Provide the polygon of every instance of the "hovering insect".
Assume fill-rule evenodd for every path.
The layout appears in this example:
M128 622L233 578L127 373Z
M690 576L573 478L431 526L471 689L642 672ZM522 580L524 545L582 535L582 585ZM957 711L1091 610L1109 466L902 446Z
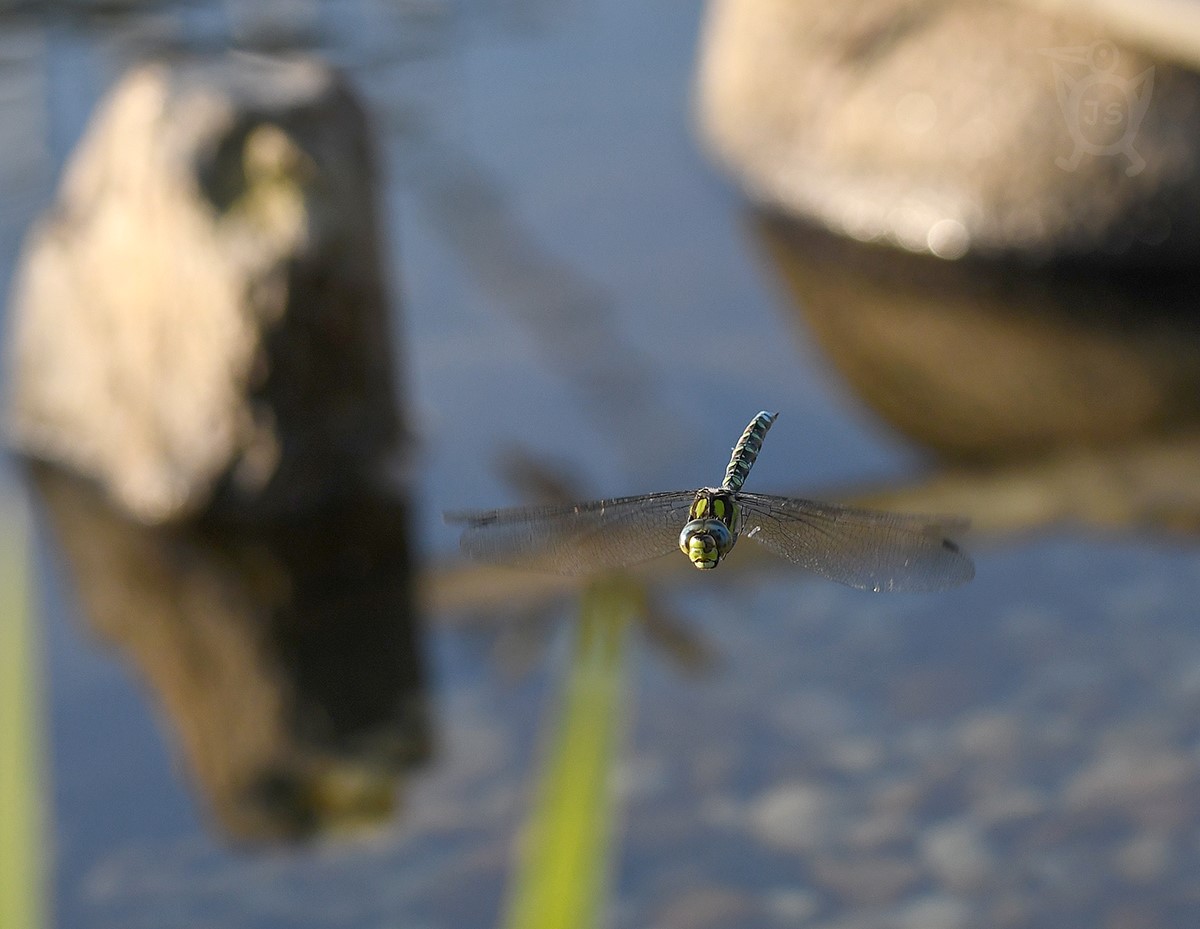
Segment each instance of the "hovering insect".
M657 493L574 504L526 507L446 515L446 521L464 525L460 544L464 552L479 560L564 574L588 574L627 566L667 554L677 546L698 569L716 569L742 535L799 566L845 585L877 591L927 591L947 589L971 580L975 566L948 535L966 530L966 519L902 514L741 491L776 415L763 410L754 417L735 446L721 486Z

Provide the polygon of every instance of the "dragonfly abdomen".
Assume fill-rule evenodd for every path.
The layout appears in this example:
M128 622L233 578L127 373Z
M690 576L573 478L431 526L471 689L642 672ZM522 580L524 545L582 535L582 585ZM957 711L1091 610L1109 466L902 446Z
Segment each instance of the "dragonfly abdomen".
M746 428L733 450L722 487L735 492L740 491L761 449L763 440L778 414L760 411Z

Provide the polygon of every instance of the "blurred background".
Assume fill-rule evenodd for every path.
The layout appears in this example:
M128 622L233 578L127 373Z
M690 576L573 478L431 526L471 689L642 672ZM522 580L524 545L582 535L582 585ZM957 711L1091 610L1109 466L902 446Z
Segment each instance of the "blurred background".
M1200 236L1200 7L1188 2L808 3L345 0L22 3L0 2L0 271L7 317L0 668L0 925L40 927L506 926L1143 929L1189 925L1200 915L1200 336L1195 303ZM719 571L699 575L678 556L647 565L615 588L464 563L442 511L696 488L717 482L739 431L759 409L780 410L749 489L971 518L976 580L944 594L884 596L838 587L740 545Z

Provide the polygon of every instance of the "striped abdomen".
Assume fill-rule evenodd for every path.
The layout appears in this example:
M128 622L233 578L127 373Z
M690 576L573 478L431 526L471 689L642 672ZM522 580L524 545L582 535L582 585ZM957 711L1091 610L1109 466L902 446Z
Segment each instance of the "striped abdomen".
M736 492L740 490L761 449L763 439L778 415L762 411L756 415L747 427L734 448L722 486L727 489Z

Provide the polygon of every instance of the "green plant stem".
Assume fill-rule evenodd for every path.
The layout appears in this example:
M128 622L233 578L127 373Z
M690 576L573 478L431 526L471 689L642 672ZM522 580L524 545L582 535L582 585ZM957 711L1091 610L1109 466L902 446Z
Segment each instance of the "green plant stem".
M37 724L38 714L36 662L37 658L28 602L25 519L15 515L16 505L0 499L0 927L7 929L36 929L43 925L42 890L41 799L39 789L40 754Z
M640 601L634 589L619 581L596 583L585 592L571 667L562 698L560 715L525 832L520 866L515 877L505 923L509 929L587 929L600 925L605 881L609 868L609 843L613 831L610 776L616 751L624 686L624 651L626 632Z

